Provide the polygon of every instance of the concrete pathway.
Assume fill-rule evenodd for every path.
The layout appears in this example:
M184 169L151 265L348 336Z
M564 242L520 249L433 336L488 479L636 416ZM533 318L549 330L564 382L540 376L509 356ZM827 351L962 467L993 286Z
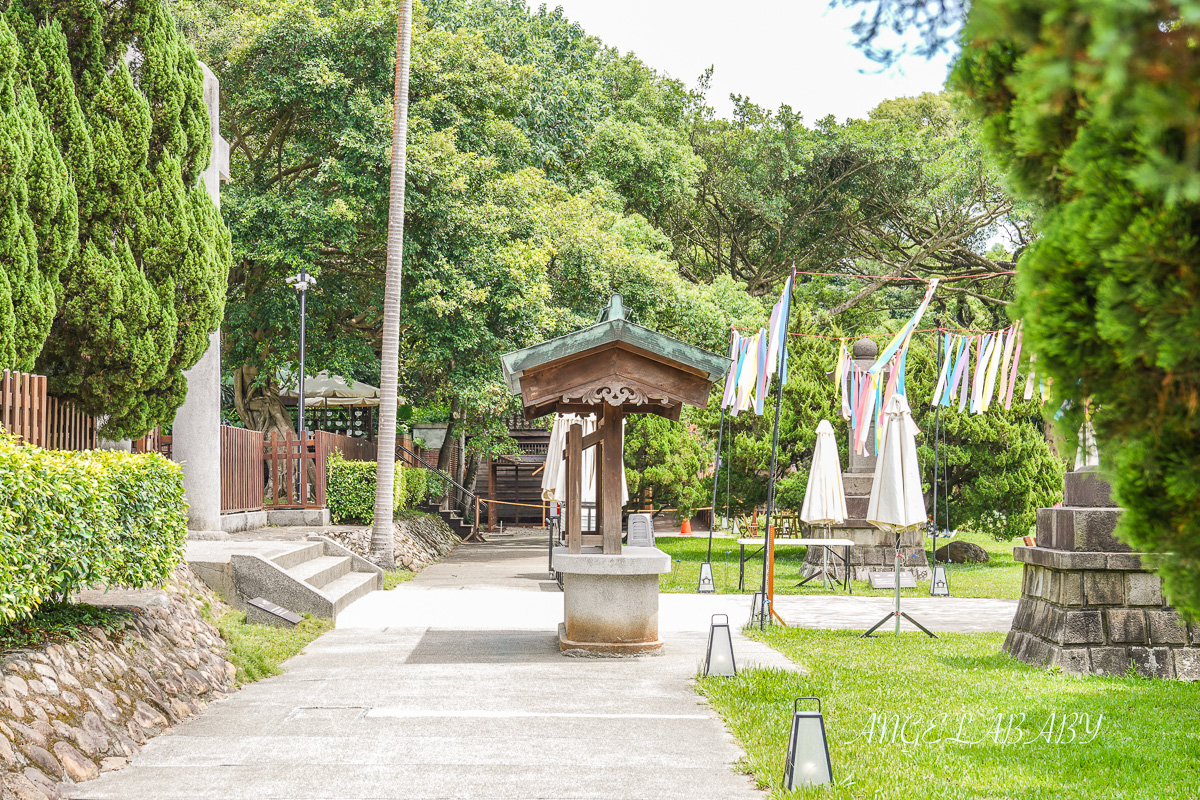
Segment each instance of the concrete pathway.
M128 768L74 788L78 800L170 800L174 798L336 800L382 798L762 798L749 779L731 769L742 753L719 719L689 685L702 660L710 615L723 610L737 629L748 614L748 597L663 596L660 630L666 644L662 656L631 659L570 658L558 653L556 627L562 616L562 596L548 575L543 537L516 535L481 545L465 545L397 590L371 593L340 614L338 626L289 662L287 674L253 684L146 745ZM738 664L796 668L777 652L736 635Z
M392 592L374 592L343 611L336 627L287 664L287 674L251 685L147 744L129 767L75 788L76 800L240 800L364 800L368 798L723 798L762 798L749 779L731 768L743 754L718 718L689 685L701 665L712 614L729 614L738 662L795 670L796 666L772 649L737 634L750 615L748 595L663 594L660 599L660 630L666 644L662 656L631 659L571 658L558 653L556 629L562 618L563 597L548 572L545 536L519 532L479 545L465 545ZM807 627L866 629L892 608L889 596L779 596L777 606L789 624ZM936 631L1008 631L1017 601L919 598L903 600L903 608ZM277 531L269 539L292 539L288 531ZM279 541L246 546L287 546Z

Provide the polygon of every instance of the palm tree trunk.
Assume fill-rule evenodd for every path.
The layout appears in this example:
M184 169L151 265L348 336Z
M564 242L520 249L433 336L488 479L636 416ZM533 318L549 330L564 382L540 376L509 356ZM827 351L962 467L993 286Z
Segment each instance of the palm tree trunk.
M386 569L395 569L393 491L395 476L395 449L403 240L405 200L406 154L412 7L412 0L399 0L393 140L392 153L382 345L377 467L377 479L371 549L375 561Z

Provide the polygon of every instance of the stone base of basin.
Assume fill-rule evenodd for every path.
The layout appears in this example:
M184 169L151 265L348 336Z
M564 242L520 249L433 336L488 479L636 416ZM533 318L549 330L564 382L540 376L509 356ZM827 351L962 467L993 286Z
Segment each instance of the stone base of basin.
M663 646L658 634L658 576L671 570L670 556L654 547L624 547L622 553L605 555L596 548L585 548L581 554L571 554L561 547L554 550L553 568L564 575L564 622L560 627L560 648L564 651L581 651L588 654L611 656L637 655L658 650Z

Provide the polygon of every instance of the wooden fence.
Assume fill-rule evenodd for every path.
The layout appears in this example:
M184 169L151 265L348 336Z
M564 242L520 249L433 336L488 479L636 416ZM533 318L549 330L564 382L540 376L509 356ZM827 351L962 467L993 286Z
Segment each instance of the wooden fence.
M226 513L262 510L264 502L264 463L263 432L223 425L220 428L220 449L221 469L220 474L221 512Z
M5 370L0 375L0 428L31 444L49 449L66 450L82 450L95 449L97 445L97 425L95 417L80 411L73 403L61 401L47 394L47 378L42 376Z
M376 455L375 443L359 438L324 431L306 432L305 438L283 437L274 432L264 439L262 449L266 475L265 505L275 509L294 508L324 508L326 500L326 467L329 456L337 450L348 460L374 460Z

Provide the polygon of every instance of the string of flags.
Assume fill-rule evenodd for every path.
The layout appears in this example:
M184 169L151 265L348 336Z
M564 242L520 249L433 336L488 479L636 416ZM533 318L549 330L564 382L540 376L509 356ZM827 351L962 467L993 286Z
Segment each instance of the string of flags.
M1019 391L1018 382L1024 345L1021 321L1001 330L984 332L934 331L943 337L941 359L937 366L938 377L930 402L931 407L942 406L980 415L995 406L1010 410L1015 397L1031 400L1036 392L1044 404L1050 380L1043 381L1034 368L1037 356L1029 353L1024 385ZM865 368L856 363L847 348L847 338L839 337L841 343L833 375L840 395L842 417L849 423L854 448L860 454L878 450L882 433L882 414L893 394L907 395L905 375L909 346L940 282L937 278L930 280L925 295L914 314L879 353L874 363ZM786 343L791 291L797 274L794 269L772 311L768 326L748 335L732 330L730 352L731 364L720 406L735 416L746 410L762 416L771 376L778 374L786 385L787 377ZM870 437L873 421L875 436Z
M787 382L787 350L786 341L792 289L796 274L795 269L785 282L780 298L773 308L767 327L760 329L752 335L744 336L737 330L732 331L730 352L731 366L725 384L721 407L730 409L731 416L737 416L740 412L753 409L754 413L761 416L764 412L766 396L772 375L778 374L783 384Z

